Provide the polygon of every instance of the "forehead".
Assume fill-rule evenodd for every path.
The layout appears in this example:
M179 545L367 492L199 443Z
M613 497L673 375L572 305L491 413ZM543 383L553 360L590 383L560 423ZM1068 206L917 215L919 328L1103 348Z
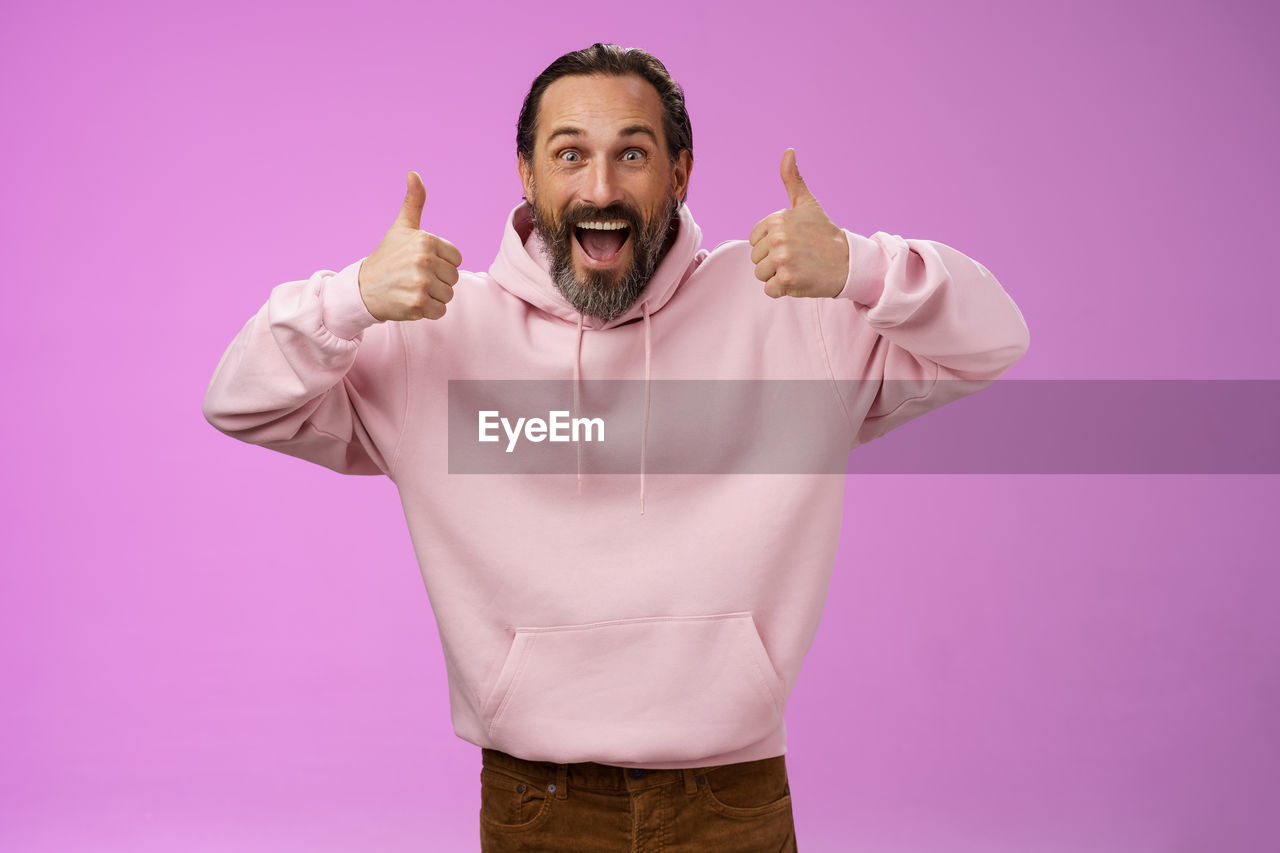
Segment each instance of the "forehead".
M544 140L556 129L565 126L577 127L588 135L612 135L622 128L647 124L659 139L663 141L663 107L657 91L649 82L638 76L574 75L557 79L544 91L539 108L538 121L538 141Z

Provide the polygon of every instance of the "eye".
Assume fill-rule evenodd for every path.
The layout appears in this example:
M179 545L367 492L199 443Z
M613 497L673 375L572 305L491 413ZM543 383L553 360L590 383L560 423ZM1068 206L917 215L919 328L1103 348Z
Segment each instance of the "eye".
M630 149L623 153L623 159L629 161L637 161L643 159L647 153L640 149Z
M580 160L580 156L578 152L571 150L565 150L559 155L560 159L569 162L577 162Z

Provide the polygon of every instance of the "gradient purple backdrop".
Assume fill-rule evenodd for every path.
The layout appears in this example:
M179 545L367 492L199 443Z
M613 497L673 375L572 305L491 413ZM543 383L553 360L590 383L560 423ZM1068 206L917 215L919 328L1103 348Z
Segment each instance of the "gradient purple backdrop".
M1280 378L1274 326L1280 301L1269 253L1277 222L1277 13L1274 4L1161 2L658 3L637 4L247 3L7 4L0 12L5 294L3 568L0 578L0 849L7 851L444 851L477 849L479 750L451 734L442 653L392 483L349 477L222 437L201 418L200 398L224 347L277 283L345 265L372 251L397 213L409 168L427 183L423 225L458 244L467 269L488 269L508 210L521 197L514 166L514 120L528 83L554 56L601 39L648 48L686 87L696 140L690 203L709 245L746 236L756 220L787 203L777 163L791 145L809 185L839 225L943 241L985 263L1020 305L1031 329L1031 351L1008 375L1019 378ZM848 479L844 533L825 618L787 712L790 768L800 850L884 853L1224 853L1280 849L1272 811L1280 782L1275 476L867 476Z

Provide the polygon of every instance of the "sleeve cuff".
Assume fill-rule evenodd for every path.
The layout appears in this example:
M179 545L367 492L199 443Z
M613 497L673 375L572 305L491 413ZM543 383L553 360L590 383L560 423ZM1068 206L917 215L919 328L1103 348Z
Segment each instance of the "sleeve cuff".
M884 288L885 279L889 270L890 260L876 240L844 230L849 246L849 273L843 288L836 298L845 298L869 307L874 306L879 300Z
M324 326L337 337L348 340L355 340L368 327L381 322L368 311L360 294L358 276L364 257L341 270L325 281L321 293L322 314Z

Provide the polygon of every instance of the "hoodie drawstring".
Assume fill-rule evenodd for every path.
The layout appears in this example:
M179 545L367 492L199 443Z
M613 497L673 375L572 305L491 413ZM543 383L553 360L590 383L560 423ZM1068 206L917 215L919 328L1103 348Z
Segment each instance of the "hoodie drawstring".
M575 352L573 365L574 369L573 402L573 417L577 419L580 409L580 391L579 391L581 371L580 363L583 334L583 317L579 313L578 322L578 332L576 337ZM577 443L577 489L579 496L582 491L582 444Z
M640 455L640 514L644 516L645 480L645 467L647 447L647 431L650 408L651 360L652 347L651 338L651 321L647 301L642 303L645 353L645 390ZM573 417L577 418L581 407L580 396L581 368L581 352L584 328L582 315L579 314L573 365ZM582 443L577 444L577 490L580 495L582 491Z
M640 466L640 514L644 516L645 478L645 461L647 437L647 429L650 405L651 353L651 323L647 299L642 305L644 328L645 354L645 400L642 427Z

